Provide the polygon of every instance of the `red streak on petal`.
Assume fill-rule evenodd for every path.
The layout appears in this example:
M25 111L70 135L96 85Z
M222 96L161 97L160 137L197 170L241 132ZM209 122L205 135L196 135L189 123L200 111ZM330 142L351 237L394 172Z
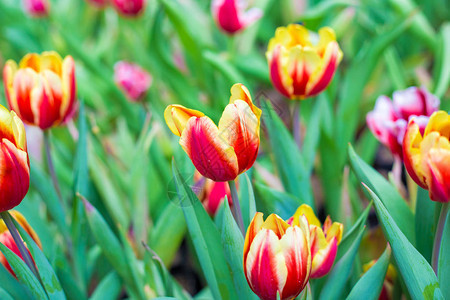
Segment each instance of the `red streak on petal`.
M270 62L270 75L274 86L280 93L289 98L291 98L291 96L287 89L283 84L282 77L281 68L282 70L281 61L281 51L280 46L278 46L273 50L273 54L272 59Z

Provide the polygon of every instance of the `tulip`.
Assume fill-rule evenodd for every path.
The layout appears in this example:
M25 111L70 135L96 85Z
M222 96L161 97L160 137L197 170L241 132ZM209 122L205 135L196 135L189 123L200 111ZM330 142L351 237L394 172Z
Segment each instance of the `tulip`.
M190 158L196 168L203 176L215 181L227 181L234 180L237 176L250 168L256 159L259 147L260 139L259 135L261 110L253 104L249 92L246 87L241 84L234 84L231 90L230 102L226 107L217 127L212 120L199 111L186 108L180 105L169 105L164 112L165 121L172 132L176 135L181 137L179 143Z
M262 213L256 213L247 231L245 239L243 261L245 275L251 289L263 300L273 300L277 299L277 292L280 296L280 299L292 299L298 296L308 282L311 270L311 250L310 237L307 220L303 217L299 217L294 224L290 225L275 214L271 214L264 222Z
M114 69L114 80L118 86L122 89L130 100L135 101L140 100L150 87L152 82L152 78L149 73L136 64L130 63L124 61L120 61L115 64Z
M30 15L34 17L43 17L48 16L50 7L48 0L24 0L24 7L26 12Z
M2 138L0 144L0 212L9 210L20 204L27 193L29 188L30 170L29 159L27 149L25 128L21 120L13 111L9 111L4 107L0 105L0 135Z
M305 99L318 94L326 88L332 79L335 72L343 56L335 37L333 29L326 27L320 28L318 38L315 33L309 32L304 26L297 24L291 24L286 27L280 27L276 29L275 36L269 42L268 50L266 54L269 66L270 77L275 88L283 95L291 99ZM314 43L315 39L319 42Z
M392 264L389 264L381 292L378 299L381 300L389 300L393 299L393 290L395 281L397 276L397 272ZM365 273L372 267L373 267L377 260L373 260L363 265L363 272Z
M145 6L145 4L144 0L113 0L112 2L115 8L118 12L124 16L129 17L134 17L140 14L143 10Z
M61 124L69 120L72 116L75 110L76 87L74 59L69 55L63 60L57 53L53 52L44 52L40 55L34 53L28 54L20 61L19 66L12 60L6 62L3 72L4 83L6 96L9 105L25 123L37 126L44 130Z
M201 185L201 190L197 195L203 205L205 209L211 216L215 216L217 210L222 202L226 196L228 200L229 205L231 208L233 203L229 186L226 182L215 182L209 179L202 177L197 171L194 175L194 180L196 183Z
M405 167L413 180L424 189L428 189L431 200L445 203L450 202L450 143L449 139L450 135L450 115L444 111L439 111L432 114L426 127L425 130L421 130L416 118L412 118L408 124L403 142L403 151Z
M250 9L246 12L245 11L249 3L245 0L213 0L211 7L213 17L218 27L227 33L234 34L242 30L248 26L252 24L262 17L262 10L258 8L254 8Z
M343 224L336 222L332 223L329 215L326 219L322 227L320 222L315 215L311 207L303 203L297 210L293 216L288 221L288 223L296 225L300 216L305 216L308 222L311 236L311 247L312 263L311 278L318 278L327 274L331 269L337 253L337 247L342 239L343 229Z
M397 91L393 93L393 101L386 96L382 96L378 97L373 111L368 113L366 119L368 127L379 141L390 149L390 150L395 157L402 158L402 145L404 136L409 119L414 116L421 116L416 121L424 128L428 121L428 117L439 108L440 102L438 98L430 93L424 88L410 87L401 91Z
M0 220L0 242L10 249L13 252L23 260L22 256L17 245L16 244L3 220ZM35 242L41 249L42 247L39 238L35 232L21 213L17 211L10 211L12 216L22 227ZM0 252L0 262L11 274L15 276L15 274L12 269L10 265L3 254Z

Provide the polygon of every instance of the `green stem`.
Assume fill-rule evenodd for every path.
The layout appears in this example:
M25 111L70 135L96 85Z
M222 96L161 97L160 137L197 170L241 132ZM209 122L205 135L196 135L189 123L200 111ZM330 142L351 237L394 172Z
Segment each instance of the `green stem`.
M8 211L5 211L0 213L1 218L3 219L16 244L22 257L24 261L33 273L38 280L41 281L41 279L36 267L26 247L25 246L23 241L19 234L15 225Z
M441 246L443 232L447 215L447 214L449 210L450 203L448 202L442 204L440 215L438 223L434 241L432 257L432 263L433 269L436 275L438 275L438 268L439 254Z
M295 141L299 149L301 150L302 146L301 126L300 118L301 100L295 100L294 102L293 121L293 133Z
M232 200L232 204L233 214L236 221L243 235L245 236L245 229L244 227L242 213L240 207L236 185L234 181L230 180L228 182L230 189Z
M51 176L52 182L60 200L61 204L63 203L62 199L63 199L57 178L52 159L50 142L49 139L49 131L45 129L44 134L44 141L46 156L49 172Z

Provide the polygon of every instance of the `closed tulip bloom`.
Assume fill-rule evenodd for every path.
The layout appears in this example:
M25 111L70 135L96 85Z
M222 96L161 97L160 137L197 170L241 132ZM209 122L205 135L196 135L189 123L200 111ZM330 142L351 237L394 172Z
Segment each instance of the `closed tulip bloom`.
M30 171L29 164L29 159L27 151L25 128L21 120L13 111L9 111L4 107L0 105L0 136L1 138L0 145L0 212L11 209L20 204L27 193L29 188Z
M414 116L421 116L416 121L421 127L425 127L431 114L438 110L440 103L439 99L435 96L428 92L425 88L410 87L404 90L393 92L393 100L386 96L380 96L376 101L374 110L368 113L366 119L368 127L379 141L390 149L393 155L402 158L403 155L402 146L404 136L409 119Z
M4 82L6 97L10 108L15 111L20 118L28 124L37 126L44 130L62 124L71 118L74 112L76 96L75 64L72 57L68 56L63 60L57 53L53 52L44 52L40 55L35 53L28 54L20 61L19 66L12 60L7 61L3 71Z
M429 189L430 200L441 202L450 202L450 144L449 140L450 136L450 115L444 111L439 111L432 114L424 131L420 127L415 117L409 121L406 131L403 143L403 150L405 167L413 180L424 189Z
M23 260L23 258L11 234L8 229L3 220L0 220L0 242L7 247L18 256ZM23 228L39 247L42 248L41 243L38 236L21 213L17 211L10 211L11 216L15 219L18 224ZM11 274L15 276L15 274L12 269L10 265L3 254L0 251L0 262Z
M290 225L275 214L271 214L264 222L262 213L256 213L247 231L245 239L243 260L244 268L244 272L249 285L255 294L263 300L273 300L277 299L277 292L280 296L280 299L292 299L298 296L308 282L311 270L311 260L310 237L307 220L303 216L296 220L295 224Z
M305 99L316 95L323 91L331 81L340 62L343 56L336 39L333 29L326 27L320 28L318 37L316 33L310 32L303 26L298 24L291 24L286 27L280 27L276 29L275 36L269 42L268 49L266 56L268 61L271 80L275 88L283 95L291 99Z
M262 10L258 8L252 8L247 11L245 11L248 5L248 1L244 0L213 0L211 7L212 11L212 15L216 22L218 27L222 30L230 34L234 34L244 29L248 26L255 22L262 17Z
M48 0L24 0L24 7L26 12L30 15L34 17L43 17L48 16L50 8L50 4L49 4Z
M296 225L300 216L305 216L308 222L311 235L311 245L312 265L311 278L318 278L324 276L331 270L337 253L338 246L342 238L343 230L343 224L336 222L332 223L329 215L322 226L320 222L315 215L311 207L307 205L303 204L297 210L292 218L288 220L289 224Z
M179 143L190 158L200 174L214 181L228 181L233 180L240 174L251 168L257 156L260 142L260 124L261 110L254 105L251 99L250 94L246 87L241 84L235 84L231 89L230 101L223 113L218 126L208 117L199 111L186 108L180 105L169 105L164 112L165 121L173 133L181 137Z
M136 64L123 61L120 61L115 64L114 69L114 80L119 87L123 90L129 99L133 101L137 101L141 99L150 87L152 82L152 78L149 73L142 68Z
M140 14L143 10L145 6L145 0L112 0L112 2L116 10L122 15L128 17L134 17Z

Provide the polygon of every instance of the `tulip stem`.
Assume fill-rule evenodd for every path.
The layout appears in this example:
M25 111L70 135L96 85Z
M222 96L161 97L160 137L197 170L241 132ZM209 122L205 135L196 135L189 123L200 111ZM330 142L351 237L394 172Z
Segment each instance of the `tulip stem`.
M62 196L61 192L54 167L52 159L50 141L49 135L49 131L48 130L44 130L44 141L46 156L49 172L51 176L52 182L59 198L62 204Z
M15 225L8 211L5 211L0 213L1 218L3 219L16 244L22 257L24 261L33 273L38 280L41 281L41 279L36 267L26 247L25 246L23 241L19 234Z
M294 101L293 121L293 131L294 139L299 149L301 150L302 146L301 126L300 115L301 104L301 100L298 100Z
M444 229L450 204L449 202L445 202L447 203L442 203L442 205L439 218L435 236L433 248L432 259L432 263L433 269L437 277L438 275L438 267L439 257L442 239Z
M242 214L241 210L237 191L235 182L232 180L228 181L228 182L231 194L233 214L236 221L243 235L245 236L245 229L244 227Z

